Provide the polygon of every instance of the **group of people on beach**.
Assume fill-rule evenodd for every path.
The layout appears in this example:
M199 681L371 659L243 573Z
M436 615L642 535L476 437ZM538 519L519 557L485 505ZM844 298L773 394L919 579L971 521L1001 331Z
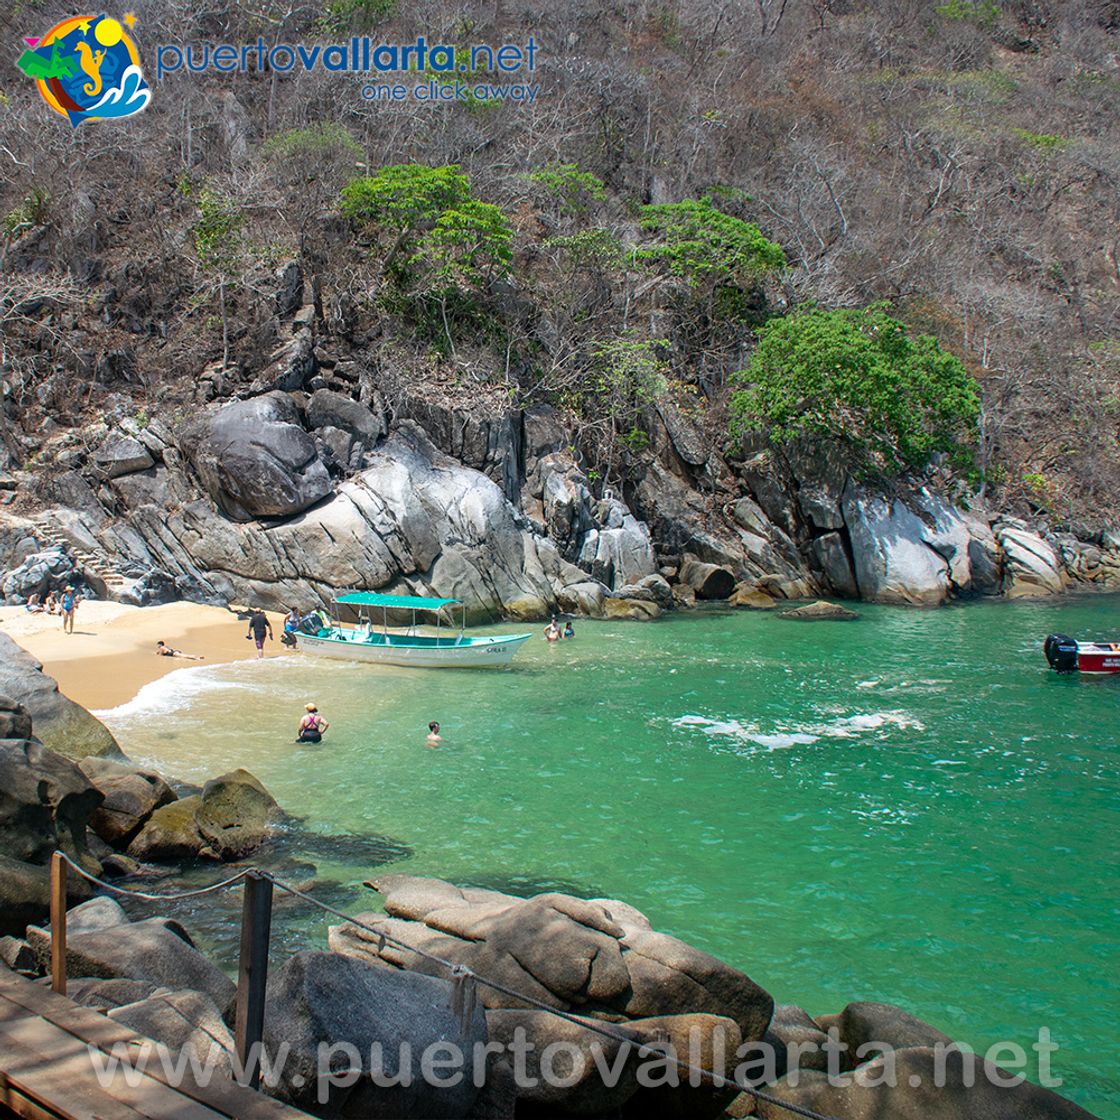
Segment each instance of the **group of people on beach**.
M73 633L74 615L81 598L73 586L67 584L60 595L51 590L43 601L38 593L31 594L24 608L31 613L43 613L61 616L64 632Z

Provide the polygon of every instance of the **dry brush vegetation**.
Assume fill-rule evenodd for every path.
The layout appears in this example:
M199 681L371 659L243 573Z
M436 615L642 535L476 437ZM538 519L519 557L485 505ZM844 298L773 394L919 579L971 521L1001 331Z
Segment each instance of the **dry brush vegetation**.
M222 2L199 9L158 0L144 6L136 31L150 71L154 43L327 40L361 30L379 41L524 42L531 33L539 45L541 93L534 106L363 102L358 77L340 74L170 75L155 87L151 109L123 124L70 126L51 118L29 82L10 67L0 89L0 308L7 454L25 465L51 428L110 412L190 410L203 368L226 360L235 387L254 378L277 339L274 269L299 258L318 296L320 344L359 361L369 382L389 392L406 381L458 398L550 399L585 416L586 454L622 475L642 454L642 394L669 393L713 426L724 426L731 375L746 364L763 318L812 302L831 309L887 301L892 314L960 356L983 390L978 459L985 488L1008 508L1034 508L1091 530L1117 515L1120 487L1120 4L1108 1L718 0L530 5L336 0L320 3ZM509 274L485 276L433 326L417 302L388 298L384 244L343 217L339 193L351 179L407 163L460 166L474 199L502 208L513 234ZM783 247L786 269L705 284L636 255L652 238L643 207L703 198ZM1 28L8 44L68 13L51 4L22 3ZM588 404L609 401L606 425Z

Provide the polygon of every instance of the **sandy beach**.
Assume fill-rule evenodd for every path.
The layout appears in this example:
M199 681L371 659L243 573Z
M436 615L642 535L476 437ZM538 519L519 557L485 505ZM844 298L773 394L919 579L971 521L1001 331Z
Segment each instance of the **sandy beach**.
M230 610L185 602L142 608L104 601L84 601L78 606L73 634L63 633L61 617L27 612L22 606L0 607L0 629L33 655L58 682L63 693L89 709L111 708L131 700L144 685L172 671L193 665L206 665L255 657L255 643L246 640L247 623ZM265 655L279 655L284 649L279 639L283 626L282 615L269 614L276 640L265 642ZM186 653L205 658L201 661L156 656L154 651L158 640Z

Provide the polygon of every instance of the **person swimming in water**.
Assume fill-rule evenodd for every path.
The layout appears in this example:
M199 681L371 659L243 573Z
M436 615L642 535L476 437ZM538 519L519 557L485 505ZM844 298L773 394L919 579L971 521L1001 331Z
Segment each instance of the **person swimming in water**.
M428 747L434 747L443 741L439 733L440 729L440 724L435 721L431 721L428 726L430 730L426 740Z
M544 631L544 638L551 643L558 641L561 636L561 631L554 616Z
M317 705L310 703L305 706L306 713L299 725L297 742L316 743L321 742L323 734L330 724L318 714Z

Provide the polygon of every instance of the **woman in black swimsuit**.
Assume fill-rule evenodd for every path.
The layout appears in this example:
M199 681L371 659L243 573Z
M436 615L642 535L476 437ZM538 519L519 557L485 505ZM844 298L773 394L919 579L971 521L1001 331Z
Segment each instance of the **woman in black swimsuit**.
M318 714L316 705L309 703L306 707L306 714L299 724L297 742L316 743L321 742L323 732L329 727L329 723Z

